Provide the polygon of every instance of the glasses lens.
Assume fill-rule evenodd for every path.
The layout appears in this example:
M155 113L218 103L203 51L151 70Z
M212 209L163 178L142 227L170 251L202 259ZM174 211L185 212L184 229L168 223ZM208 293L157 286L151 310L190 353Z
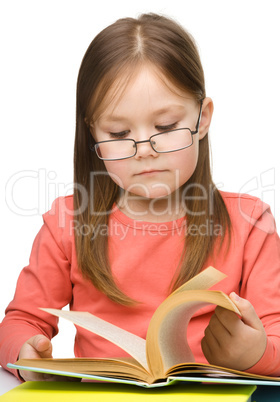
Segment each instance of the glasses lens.
M178 129L172 131L154 135L151 139L154 149L158 152L170 152L186 148L192 145L192 135L190 129Z
M95 150L99 158L103 160L114 160L123 159L131 157L135 155L135 151L136 149L134 141L130 139L125 139L123 140L114 140L101 142L95 145Z

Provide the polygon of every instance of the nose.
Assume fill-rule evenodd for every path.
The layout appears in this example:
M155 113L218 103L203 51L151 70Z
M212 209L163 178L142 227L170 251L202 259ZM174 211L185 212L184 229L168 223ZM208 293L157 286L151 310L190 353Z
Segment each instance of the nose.
M152 140L148 139L149 140L135 141L136 152L137 150L135 157L137 159L150 156L157 157L159 154L153 149L151 144Z

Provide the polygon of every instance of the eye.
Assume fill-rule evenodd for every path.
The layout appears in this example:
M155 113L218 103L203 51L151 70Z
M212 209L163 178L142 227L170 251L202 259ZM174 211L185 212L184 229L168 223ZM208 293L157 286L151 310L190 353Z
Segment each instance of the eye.
M111 132L109 133L111 138L120 139L124 138L125 137L129 134L130 131L128 130L123 130L125 131L117 132Z
M169 125L159 125L155 126L158 131L166 131L171 130L176 128L178 124L178 122L174 122L176 123L173 123Z

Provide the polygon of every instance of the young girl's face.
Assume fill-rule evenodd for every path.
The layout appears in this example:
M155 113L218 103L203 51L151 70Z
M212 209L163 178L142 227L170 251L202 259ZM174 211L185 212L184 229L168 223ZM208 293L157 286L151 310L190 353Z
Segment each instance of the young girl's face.
M177 128L189 128L194 131L198 119L200 106L190 94L179 90L164 78L160 73L149 67L140 69L127 86L121 97L112 98L105 111L94 124L92 132L96 142L117 139L129 138L138 141L148 140L152 135ZM136 155L128 159L112 161L104 161L107 170L114 181L136 200L162 198L172 195L187 182L195 170L198 158L199 134L194 134L193 143L190 147L175 152L165 153L158 153L153 150L149 142L137 144L137 151Z

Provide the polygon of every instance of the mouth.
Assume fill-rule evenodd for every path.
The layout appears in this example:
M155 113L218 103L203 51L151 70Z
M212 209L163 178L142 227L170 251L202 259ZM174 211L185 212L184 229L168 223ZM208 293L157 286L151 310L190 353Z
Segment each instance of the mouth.
M158 175L156 174L167 172L167 170L160 170L153 169L149 170L145 170L135 175L138 176L147 176Z

